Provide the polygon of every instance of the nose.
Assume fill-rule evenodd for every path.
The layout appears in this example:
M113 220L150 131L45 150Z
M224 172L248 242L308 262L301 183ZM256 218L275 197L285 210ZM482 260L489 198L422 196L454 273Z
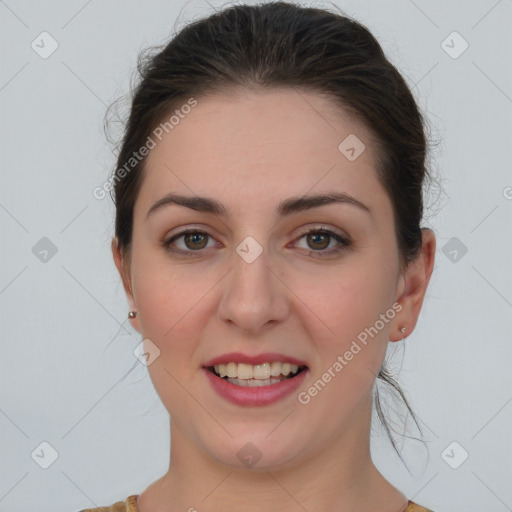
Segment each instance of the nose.
M254 334L261 333L271 326L282 322L289 313L289 290L279 275L276 266L271 264L265 249L254 261L246 260L236 252L233 253L233 264L232 269L223 281L223 289L218 308L218 312L221 319L244 332Z

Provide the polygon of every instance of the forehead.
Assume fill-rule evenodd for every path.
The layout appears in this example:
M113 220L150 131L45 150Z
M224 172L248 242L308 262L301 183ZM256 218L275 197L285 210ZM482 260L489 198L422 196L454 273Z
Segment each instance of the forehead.
M330 99L314 92L288 88L264 90L240 90L195 98L198 105L183 110L166 129L161 129L159 138L153 136L157 146L150 150L145 166L145 174L137 203L147 207L165 193L173 191L182 193L213 196L242 202L259 197L261 201L279 201L285 196L337 190L361 196L384 193L376 174L375 146L370 132L359 122L350 116Z

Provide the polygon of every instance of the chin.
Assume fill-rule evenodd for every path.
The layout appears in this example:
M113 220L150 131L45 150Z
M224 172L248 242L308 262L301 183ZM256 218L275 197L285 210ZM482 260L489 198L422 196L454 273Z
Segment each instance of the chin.
M209 437L205 444L205 448L216 461L233 469L251 471L255 473L260 472L274 471L286 468L294 464L301 452L300 447L303 441L292 436L284 429L277 435L277 428L274 436L271 432L277 426L273 424L270 428L262 428L260 432L252 431L250 435L245 432L238 436L234 435L221 445L211 446L213 438Z

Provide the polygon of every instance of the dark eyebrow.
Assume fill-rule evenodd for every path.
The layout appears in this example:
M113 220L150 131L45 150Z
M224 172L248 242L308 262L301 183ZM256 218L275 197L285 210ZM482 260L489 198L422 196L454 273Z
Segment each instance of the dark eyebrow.
M282 217L298 212L334 203L343 203L355 206L371 214L370 208L349 194L341 193L330 193L332 194L308 195L288 198L279 204L277 210L278 215ZM153 204L146 214L146 218L152 214L166 206L171 204L178 205L200 212L210 213L219 216L226 216L227 211L224 205L216 200L205 197L193 196L187 196L169 193Z

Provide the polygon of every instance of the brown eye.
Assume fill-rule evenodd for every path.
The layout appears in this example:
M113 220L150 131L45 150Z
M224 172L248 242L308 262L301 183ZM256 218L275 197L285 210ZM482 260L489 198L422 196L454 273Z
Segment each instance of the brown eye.
M212 237L208 234L204 232L196 230L188 230L179 233L167 240L162 242L161 245L167 250L178 254L189 255L194 255L194 253L200 253L203 249L207 248L207 245L210 239L213 241Z
M352 242L348 239L332 231L325 229L308 229L299 237L298 241L304 239L307 247L301 247L308 252L309 256L317 257L332 256L352 247Z
M208 235L198 232L188 233L184 235L183 234L185 245L188 249L195 250L201 249L205 247Z
M308 245L313 249L321 250L326 249L329 245L331 236L325 233L321 232L314 232L314 233L307 235Z

